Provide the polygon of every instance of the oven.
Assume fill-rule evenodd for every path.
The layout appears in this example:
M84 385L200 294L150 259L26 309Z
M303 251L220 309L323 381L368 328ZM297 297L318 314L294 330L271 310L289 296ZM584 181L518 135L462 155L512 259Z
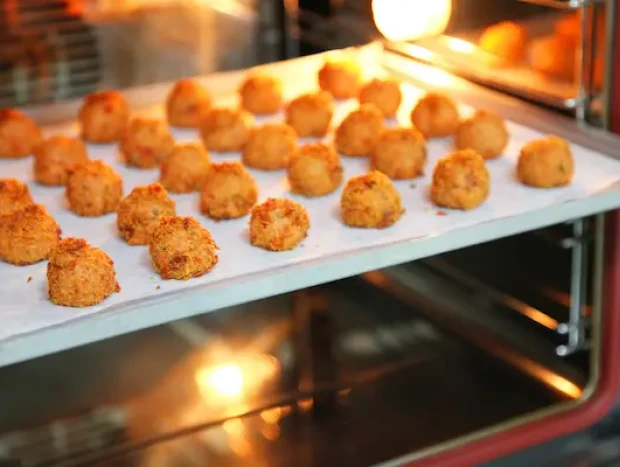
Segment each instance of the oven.
M552 214L538 212L474 234L465 231L433 240L412 256L405 249L382 253L370 263L352 259L357 266L319 268L312 277L280 287L260 278L240 298L213 293L179 310L173 300L149 316L108 312L90 324L85 320L51 326L47 333L15 335L0 342L0 466L319 466L410 465L414 466L615 465L620 462L620 427L616 405L620 391L620 203L614 186L594 204L562 205ZM2 5L0 107L22 107L50 126L73 116L80 99L92 90L112 87L126 91L135 106L148 106L165 83L181 79L369 44L386 74L423 89L442 87L461 102L495 111L510 120L606 154L618 155L620 76L616 69L618 4L612 0L367 0L108 2L12 0Z

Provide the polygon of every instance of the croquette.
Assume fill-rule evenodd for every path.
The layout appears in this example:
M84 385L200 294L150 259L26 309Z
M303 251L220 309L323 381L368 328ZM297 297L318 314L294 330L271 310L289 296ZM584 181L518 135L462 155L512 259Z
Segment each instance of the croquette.
M447 96L434 92L429 92L418 101L411 113L411 122L422 134L427 139L449 136L455 133L458 126L460 119L458 108L453 100Z
M490 177L489 172L481 155L470 149L465 149L454 153L439 160L434 170L430 193L432 201L439 206L453 209L470 210L480 205L487 199L490 189Z
M574 80L577 69L577 58L574 45L561 37L556 35L551 35L533 40L530 44L528 50L529 63L533 69L545 74L568 80Z
M182 79L177 82L170 91L167 97L166 104L166 111L168 123L173 127L186 128L197 128L202 117L211 106L212 98L208 90L197 82L190 79Z
M422 174L427 160L427 148L426 143L422 135L417 129L412 127L408 128L401 127L399 128L388 128L381 135L374 149L371 159L371 165L373 169L383 173L392 179L409 179L417 177Z
M130 111L129 106L123 95L118 91L99 91L86 96L78 113L78 119L81 129L81 136L85 141L93 143L111 143L118 142L124 135L129 119L129 115Z
M479 44L482 49L503 59L508 63L516 63L520 62L524 59L526 46L528 41L528 36L526 31L523 27L516 23L511 21L502 21L487 28L483 33L480 39Z
M262 115L273 114L277 112L281 109L283 101L283 94L281 81L276 78L267 74L258 72L249 76L240 87L239 92L242 107L252 114Z
M34 264L49 257L50 253L59 242L61 231L54 218L49 215L44 206L36 204L30 204L0 215L0 260L19 266Z
M34 178L41 184L53 186L64 186L68 178L69 171L78 165L88 160L87 150L83 141L79 139L62 135L55 135L45 140L36 149L34 155Z
M318 82L321 89L327 91L336 99L344 99L357 97L361 84L361 69L358 63L352 57L339 57L334 59L330 58L326 61L318 73Z
M404 212L401 201L401 197L389 178L383 173L376 171L372 172L349 179L342 193L341 200L341 214L344 223L350 227L373 228L381 229L389 227L396 223Z
M153 231L148 245L149 251L154 267L163 279L187 280L192 278L201 276L209 272L218 262L217 247L209 231L205 228L193 217L184 217L175 216L162 218Z
M65 192L69 207L72 211L81 216L91 217L100 216L115 211L122 196L123 186L122 178L110 167L101 161L88 161L78 166L71 171L68 178Z
M27 185L16 179L0 179L0 215L8 212L34 203Z
M297 136L294 129L290 126L284 123L267 123L254 129L251 134L243 153L243 162L246 166L263 170L275 170L287 168L290 157L295 150L297 145Z
M120 292L120 287L116 279L116 274L113 260L102 250L91 246L82 238L64 238L51 253L47 268L48 294L50 301L60 306L75 307L86 307L96 305L115 292Z
M499 157L503 152L507 145L509 140L509 133L504 119L498 115L489 111L483 110L477 110L473 116L462 121L459 125L455 133L455 145L458 150L471 149L475 151L485 159L491 159Z
M162 218L176 215L175 202L169 196L165 189L158 183L154 183L147 186L141 186L134 188L130 194L120 201L117 210L117 226L119 234L129 245L146 245L154 229Z
M256 183L240 162L224 162L212 164L201 191L201 211L206 215L214 219L229 219L241 217L248 214L257 201L258 191Z
M574 162L572 152L569 143L564 139L554 136L532 141L527 144L521 149L517 166L517 176L522 183L536 188L548 188L565 186L571 183L574 173Z
M189 193L200 189L208 173L210 165L210 155L201 143L184 143L180 144L176 144L166 159L162 162L160 170L160 183L169 191L173 193Z
M381 111L384 117L389 118L396 116L402 100L402 93L400 88L400 84L396 81L391 79L373 79L364 85L360 91L359 96L359 100L360 104L364 104L368 103L373 104Z
M286 123L291 126L299 137L322 137L327 133L334 113L334 105L332 95L325 91L320 91L316 93L310 93L302 95L291 101L286 108Z
M344 119L335 132L334 143L337 151L344 155L351 156L368 156L372 153L385 127L383 119L383 115L379 109L372 104L362 104L358 109L353 111Z
M316 197L325 195L334 191L342 183L343 173L343 169L341 165L339 156L332 145L318 142L302 145L294 154L290 162L287 173L292 192L309 197Z
M203 141L207 149L218 152L230 152L239 151L243 149L247 143L252 125L252 117L248 112L242 109L226 108L211 108L204 116L200 124L200 133Z
M23 158L32 154L42 141L42 133L40 128L32 119L16 109L0 109L0 159L5 158L10 159Z
M120 146L120 150L128 166L147 169L158 167L163 160L168 156L174 144L174 140L168 126L164 120L153 118L136 117L131 120L121 141Z
M271 251L284 251L293 249L305 238L310 227L310 219L305 207L289 199L277 199L271 198L256 207L252 210L250 222L250 241L252 245Z

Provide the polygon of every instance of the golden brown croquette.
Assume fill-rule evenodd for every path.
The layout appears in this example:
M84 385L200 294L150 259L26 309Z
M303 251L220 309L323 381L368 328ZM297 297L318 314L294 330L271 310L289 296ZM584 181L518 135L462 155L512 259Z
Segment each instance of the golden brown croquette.
M323 196L332 192L342 183L343 169L341 165L339 156L335 150L331 145L323 143L311 143L300 146L294 154L290 162L287 173L292 192L309 197Z
M351 156L367 156L371 154L375 147L384 128L383 116L379 109L372 104L362 104L358 109L351 112L342 122L335 132L334 143L338 152L344 155Z
M527 144L521 149L517 166L517 176L522 183L536 188L548 188L565 186L571 183L574 173L574 162L570 144L564 139L554 136L532 141Z
M368 103L375 105L382 113L384 117L389 118L396 116L397 112L402 100L402 93L398 81L390 79L379 79L375 78L364 85L360 91L359 98L360 105Z
M128 166L147 169L158 167L171 151L174 144L174 140L168 126L164 120L154 118L136 117L131 120L123 137L120 143L120 150Z
M257 186L253 178L239 162L224 162L213 164L204 182L201 193L201 211L206 215L215 219L229 219L241 217L247 214L256 203L258 196Z
M243 163L249 167L262 170L275 170L287 168L290 157L295 151L297 144L297 136L292 127L284 123L266 123L263 125L253 129L248 142L243 153Z
M0 214L3 214L18 208L21 208L34 203L30 193L28 186L20 181L19 180L10 178L11 179L0 179Z
M57 305L71 307L86 307L96 305L113 293L120 292L120 287L116 279L116 274L113 261L103 250L91 246L82 238L64 238L51 253L47 269L48 291L49 299Z
M401 128L388 128L381 135L374 149L371 160L371 165L374 170L378 170L392 179L409 179L422 175L427 159L427 150L426 143L421 133L415 128Z
M332 95L325 91L321 91L316 93L310 93L302 95L291 101L286 108L286 123L291 126L299 137L322 137L327 133L334 113L334 105Z
M62 135L55 135L45 140L36 149L34 155L34 174L36 181L44 185L59 186L64 186L68 178L69 171L78 165L88 160L87 150L83 141L79 139Z
M277 112L281 109L283 101L283 96L282 85L279 79L267 74L260 72L255 72L246 79L240 88L239 93L242 107L252 114L262 115L273 114Z
M124 97L119 91L99 91L86 96L78 113L78 119L81 129L81 136L85 141L93 143L111 143L119 141L124 135L129 119L129 106Z
M490 191L490 174L481 155L470 149L455 152L439 160L434 170L431 188L431 199L437 205L446 208L468 210L475 208L486 200Z
M339 57L334 59L330 58L326 61L318 73L318 82L321 89L331 93L334 98L339 99L343 99L357 97L361 84L361 69L358 63L351 57Z
M52 250L57 244L60 238L61 231L54 218L49 215L44 206L35 204L30 204L0 215L0 259L8 263L21 266L33 264L47 258Z
M202 117L211 106L212 98L208 90L196 81L191 79L182 79L177 82L169 92L166 102L166 111L168 123L173 127L186 128L197 128Z
M150 257L156 270L163 279L186 280L204 275L212 269L218 261L217 246L212 238L211 233L192 217L164 217L155 228L148 244Z
M129 245L146 245L154 229L162 218L176 215L175 201L171 199L165 189L158 182L149 185L135 187L129 195L119 202L117 213L117 226L119 234Z
M483 110L477 110L473 116L462 121L459 125L455 133L455 145L458 150L471 149L475 151L485 159L493 159L498 157L502 154L508 143L509 139L509 133L504 119L498 115L489 111Z
M40 128L32 119L16 109L0 109L0 159L5 158L12 159L25 157L32 154L42 141L42 133Z
M246 111L241 109L225 108L211 108L204 116L200 124L200 133L205 146L209 150L220 152L231 152L243 150L248 140L253 121L251 115Z
M401 197L389 178L380 172L372 170L372 172L349 179L343 191L341 198L341 212L344 223L350 227L373 228L386 228L396 223L404 212L401 202Z
M421 132L426 139L453 135L459 124L460 118L457 106L452 99L442 94L430 92L420 99L415 106L410 115L412 124Z
M210 155L201 143L184 143L180 144L176 144L166 159L162 162L160 170L160 183L169 191L173 193L189 193L195 191L200 190L210 168Z
M271 198L256 207L252 210L250 222L250 241L252 245L271 251L282 251L294 249L306 236L311 223L306 209L301 205L289 199L277 199Z
M101 161L88 161L74 168L69 175L66 186L66 196L70 209L78 215L90 217L99 216L115 211L122 196L123 186L122 178L109 166Z

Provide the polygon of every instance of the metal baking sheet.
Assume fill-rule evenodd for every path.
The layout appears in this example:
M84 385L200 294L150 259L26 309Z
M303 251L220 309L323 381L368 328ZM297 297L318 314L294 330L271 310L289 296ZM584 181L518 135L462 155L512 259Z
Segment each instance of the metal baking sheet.
M81 218L66 210L63 189L39 186L32 179L32 160L0 160L0 177L17 177L28 184L36 201L45 205L63 229L63 235L84 237L94 246L104 249L115 261L121 292L90 308L76 309L56 306L47 299L46 261L25 268L0 263L0 366L127 332L399 263L580 216L620 206L620 190L610 187L620 180L620 162L577 145L573 146L576 163L576 176L572 186L551 190L537 190L520 185L514 178L514 166L519 149L526 141L543 136L535 130L510 123L511 140L504 157L488 163L492 179L491 196L484 205L468 213L438 209L431 204L427 194L433 167L437 159L451 152L451 139L430 140L428 167L424 176L414 180L394 182L402 196L406 213L397 224L386 230L351 229L343 225L339 217L340 190L324 198L308 200L290 193L284 172L251 171L259 185L261 202L269 197L291 197L307 207L312 223L308 238L294 251L275 253L252 247L248 241L248 218L217 223L201 215L198 209L198 194L174 195L179 215L193 215L211 231L220 248L220 261L210 274L188 281L164 281L154 272L146 247L130 247L117 237L114 214L96 218ZM316 72L324 58L316 56L270 66L284 80L287 98L316 88ZM158 180L158 170L139 170L126 168L120 161L116 145L88 147L91 158L103 160L117 169L124 179L126 194L135 186ZM240 72L204 78L222 105L236 105L236 90L245 73ZM157 86L127 93L131 102L162 102L169 86ZM421 90L409 84L403 84L404 100L398 119L388 123L408 125L408 115ZM346 178L368 171L368 161L363 158L342 158ZM357 103L351 101L338 103L334 124L338 123ZM46 128L46 133L77 131L75 122ZM173 131L178 141L191 141L197 138L196 131ZM369 75L383 73L372 59L363 67ZM212 154L213 161L238 160L239 154ZM139 112L162 115L161 104ZM258 121L282 119L281 114ZM463 116L474 110L462 106Z

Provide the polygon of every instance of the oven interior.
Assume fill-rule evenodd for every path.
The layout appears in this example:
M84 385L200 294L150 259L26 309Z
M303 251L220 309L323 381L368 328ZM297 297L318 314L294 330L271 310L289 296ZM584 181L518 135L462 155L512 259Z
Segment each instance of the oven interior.
M0 369L0 460L25 466L62 465L192 466L197 465L299 465L343 466L373 465L444 444L577 404L598 371L592 355L590 325L593 313L591 296L596 290L583 271L575 277L576 268L594 269L601 218L589 218L488 243L403 265L133 333ZM576 322L572 321L576 300L580 302Z
M604 217L597 215L387 269L149 329L0 369L0 465L34 466L123 465L134 466L255 465L348 466L379 464L413 453L420 454L576 405L587 396L598 375L598 332ZM378 39L370 1L260 1L218 1L210 2L4 2L0 35L0 106L44 104L80 96L103 87L125 88L276 60ZM442 68L475 82L604 127L604 97L609 81L601 23L609 30L611 3L601 2L539 1L495 0L491 2L451 1L452 16L444 31L427 38L384 40L386 51ZM498 60L498 50L483 50L479 43L485 30L508 20L527 30L524 55L517 61ZM558 46L554 35L564 23L574 39L561 43L568 61L532 68L532 46L549 55L543 44ZM545 465L564 465L557 452Z

